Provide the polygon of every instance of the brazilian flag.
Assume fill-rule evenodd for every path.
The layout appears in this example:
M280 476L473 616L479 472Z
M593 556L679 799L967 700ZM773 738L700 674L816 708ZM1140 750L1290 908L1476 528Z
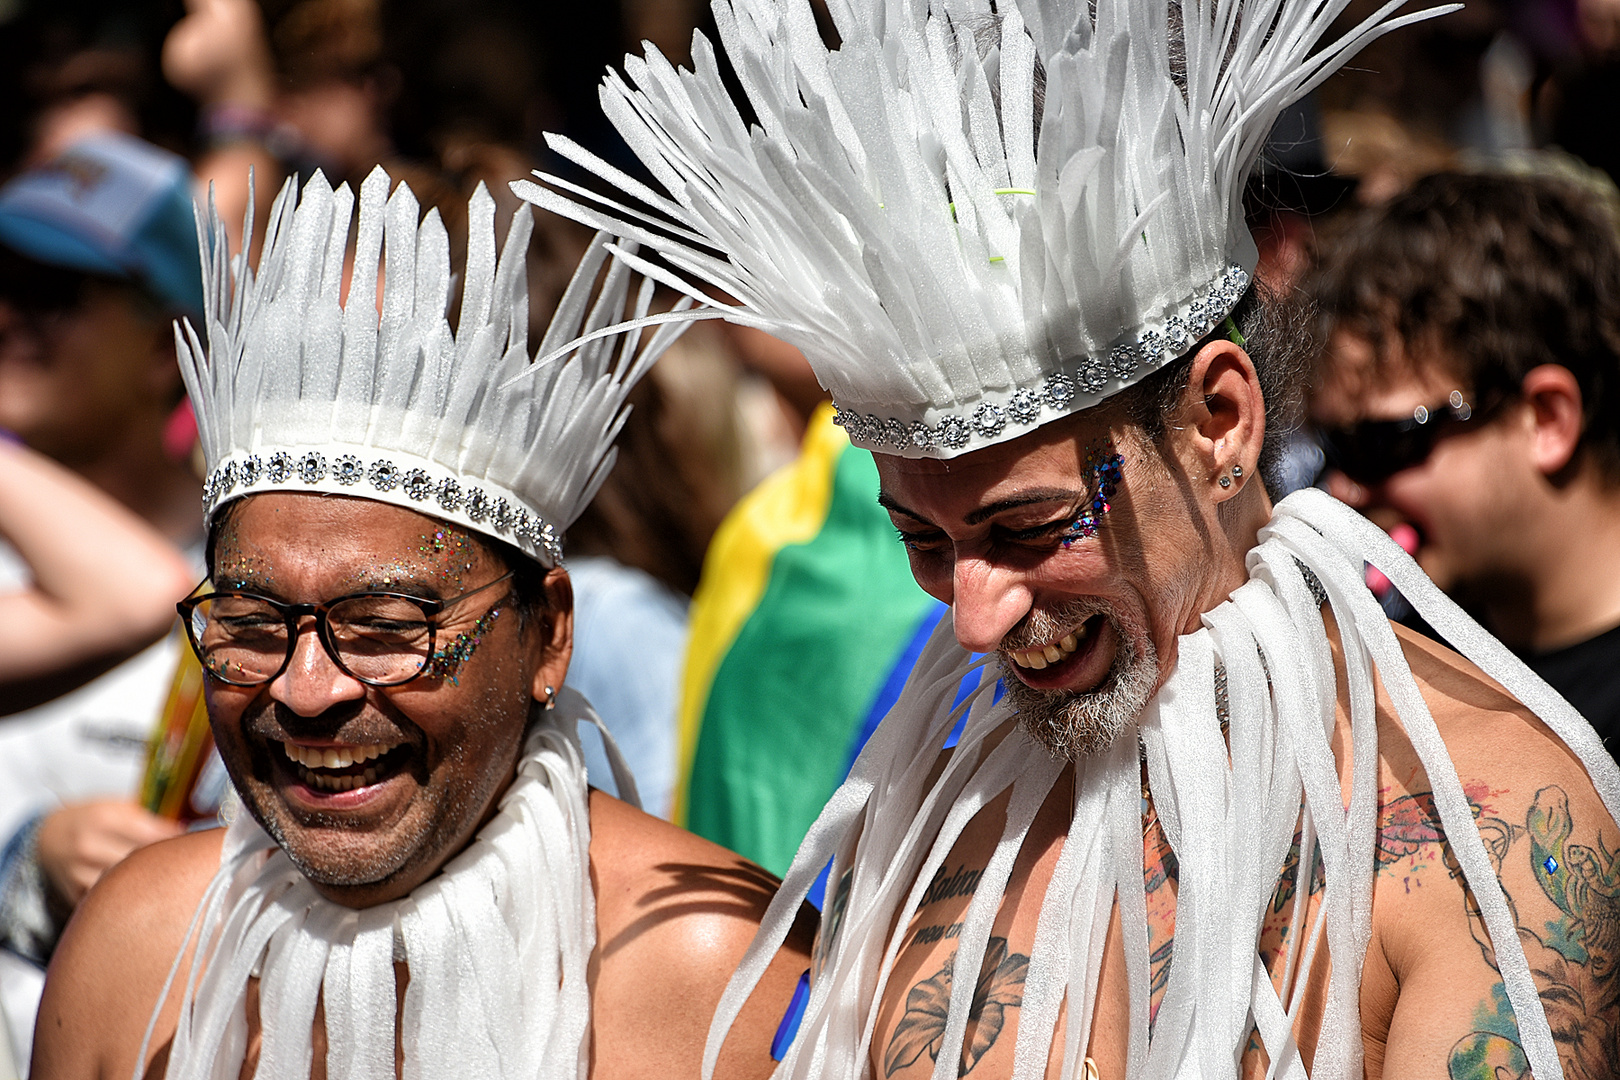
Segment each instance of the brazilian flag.
M895 700L924 642L946 609L917 586L887 513L875 502L880 485L871 454L852 447L824 404L811 419L799 459L763 482L734 508L713 539L690 611L689 640L680 706L680 771L675 812L677 823L741 854L776 874L784 873L804 835L845 775L872 728Z

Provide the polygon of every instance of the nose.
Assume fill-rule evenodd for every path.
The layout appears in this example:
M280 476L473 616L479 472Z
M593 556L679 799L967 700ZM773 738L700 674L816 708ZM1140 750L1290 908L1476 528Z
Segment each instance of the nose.
M996 650L1004 638L1032 609L1032 593L1024 577L1016 570L980 557L960 556L955 561L951 602L955 633L961 646L973 652L986 653Z
M271 697L301 716L315 717L341 702L364 698L366 686L339 668L327 651L311 621L301 627L294 641L292 656L283 671L272 682L269 689Z

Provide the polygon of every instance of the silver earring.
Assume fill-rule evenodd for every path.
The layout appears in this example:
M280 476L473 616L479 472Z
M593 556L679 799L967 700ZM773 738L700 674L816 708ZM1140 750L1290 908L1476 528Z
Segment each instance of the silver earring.
M552 686L548 685L544 688L546 697L545 698L544 709L548 711L554 710L556 706L555 695L555 690Z
M1234 465L1231 471L1234 478L1241 478L1244 474L1243 466L1239 465Z
M1232 477L1225 475L1223 475L1218 478L1218 483L1223 489L1232 487Z

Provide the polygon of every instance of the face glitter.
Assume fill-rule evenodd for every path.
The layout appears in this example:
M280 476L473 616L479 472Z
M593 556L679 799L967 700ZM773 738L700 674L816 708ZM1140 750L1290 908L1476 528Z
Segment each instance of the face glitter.
M471 558L471 538L465 533L452 528L442 526L429 533L422 535L418 553L425 558L439 563L438 576L452 591L460 591L463 587L463 574L474 568ZM448 555L448 559L437 558Z
M1062 539L1063 547L1068 548L1080 540L1096 536L1101 516L1111 511L1111 501L1117 492L1120 481L1123 459L1109 443L1103 449L1089 449L1085 467L1091 475L1094 493L1088 507L1070 525Z
M471 628L457 636L452 642L435 652L430 659L425 673L430 676L447 679L452 686L459 686L458 672L461 664L471 657L500 613L501 608L497 606L492 608L477 620Z

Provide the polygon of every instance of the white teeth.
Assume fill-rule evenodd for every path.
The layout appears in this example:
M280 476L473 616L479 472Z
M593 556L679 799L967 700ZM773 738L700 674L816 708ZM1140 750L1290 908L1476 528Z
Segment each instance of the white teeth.
M301 746L293 743L283 743L284 752L289 759L309 769L343 769L375 759L388 752L392 747L381 744L367 744L351 747L332 747L322 748Z

